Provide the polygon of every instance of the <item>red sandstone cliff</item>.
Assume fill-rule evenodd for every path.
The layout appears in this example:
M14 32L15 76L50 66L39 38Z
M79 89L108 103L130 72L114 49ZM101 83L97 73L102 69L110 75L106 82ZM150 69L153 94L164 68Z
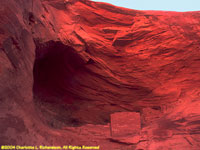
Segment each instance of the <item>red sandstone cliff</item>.
M104 3L99 3L86 0L73 0L69 1L59 0L0 0L0 145L100 145L100 150L131 150L135 149L154 150L168 149L181 150L200 150L200 66L200 12L185 12L139 11L117 7ZM141 127L140 136L135 144L118 140L113 140L110 134L110 115L116 112L128 112L139 112ZM135 125L129 125L130 130Z

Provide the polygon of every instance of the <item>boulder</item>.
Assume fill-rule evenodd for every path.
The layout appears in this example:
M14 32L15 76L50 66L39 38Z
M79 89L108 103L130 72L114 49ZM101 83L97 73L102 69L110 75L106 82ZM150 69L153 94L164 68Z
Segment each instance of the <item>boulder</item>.
M111 114L111 139L114 141L116 141L129 144L133 144L139 142L140 138L141 122L140 117L140 113L134 112L116 112L118 113Z

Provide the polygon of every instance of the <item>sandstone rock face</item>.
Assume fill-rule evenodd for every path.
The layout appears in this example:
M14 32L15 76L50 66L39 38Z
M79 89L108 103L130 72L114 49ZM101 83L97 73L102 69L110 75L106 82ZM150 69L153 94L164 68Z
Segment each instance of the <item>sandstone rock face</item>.
M117 7L109 4L84 0L0 0L0 145L88 145L100 145L101 150L131 150L135 149L158 150L178 149L183 150L196 150L200 149L200 73L200 46L200 12L175 12L139 11ZM112 140L110 129L112 122L112 115L117 112L138 112L141 117L141 130L134 142L126 142L130 139ZM140 123L133 124L131 120L136 118L131 115L127 121L130 125L127 131Z
M115 141L123 142L128 144L130 143L134 144L139 142L140 138L141 125L140 114L135 112L119 112L111 115L111 125L110 123L111 128L111 132L112 140L117 140Z

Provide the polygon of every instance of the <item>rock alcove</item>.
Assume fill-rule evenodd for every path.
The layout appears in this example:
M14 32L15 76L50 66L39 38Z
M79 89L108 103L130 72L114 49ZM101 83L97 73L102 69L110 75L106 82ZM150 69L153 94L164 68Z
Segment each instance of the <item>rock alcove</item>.
M140 150L163 150L167 149L196 150L200 148L200 114L199 109L200 89L200 64L199 45L200 41L199 12L176 12L154 11L141 11L122 8L105 3L95 2L88 0L74 0L70 1L58 0L1 0L0 5L0 127L0 145L100 145L100 150Z

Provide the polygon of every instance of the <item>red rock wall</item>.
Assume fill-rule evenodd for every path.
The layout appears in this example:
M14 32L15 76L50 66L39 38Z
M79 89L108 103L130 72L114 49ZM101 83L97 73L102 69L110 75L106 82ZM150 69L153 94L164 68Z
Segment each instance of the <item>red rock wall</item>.
M199 45L200 39L199 12L189 12L181 13L177 12L139 11L117 7L104 3L97 3L85 0L80 0L67 2L62 0L36 0L32 1L18 0L2 1L0 3L0 99L1 103L0 108L0 144L26 144L67 145L72 144L76 145L87 144L91 145L93 140L104 149L140 149L157 150L168 148L176 149L195 150L199 148L200 121L199 100L200 72L199 68L200 58L199 53L200 49ZM109 140L109 130L110 114L123 111L133 111L141 114L142 136L139 143L132 145L126 145L115 142ZM85 125L89 123L98 125Z

